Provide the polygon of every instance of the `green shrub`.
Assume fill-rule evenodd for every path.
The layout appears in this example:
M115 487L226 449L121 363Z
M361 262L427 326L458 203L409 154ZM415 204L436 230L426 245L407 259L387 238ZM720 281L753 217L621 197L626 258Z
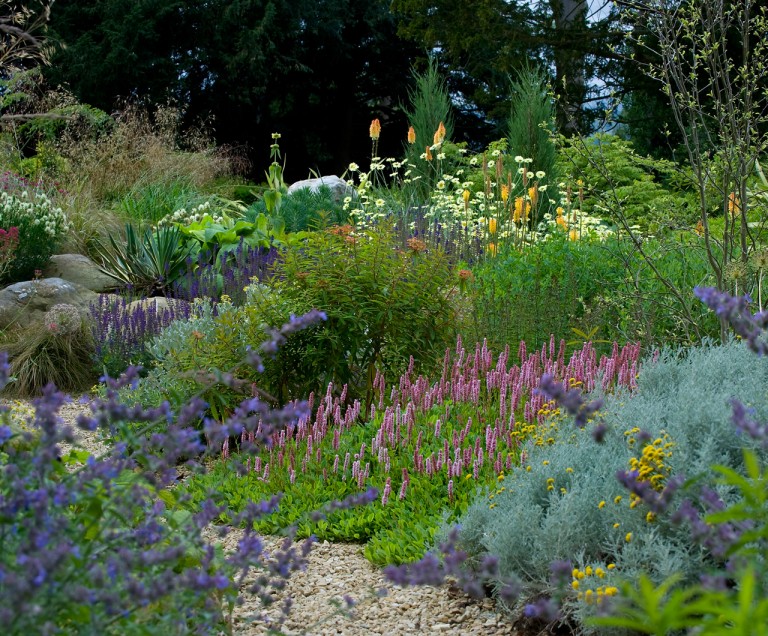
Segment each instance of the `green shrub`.
M718 483L709 466L717 464L740 470L743 466L742 447L746 440L735 435L730 420L730 400L735 397L754 408L757 420L768 417L765 389L768 384L768 362L751 354L741 342L721 346L708 344L685 353L665 351L656 362L649 360L641 367L636 394L607 398L602 417L609 430L602 444L596 444L588 431L575 429L570 421L554 419L551 432L524 445L525 465L508 474L497 488L478 497L460 521L462 546L475 560L487 553L499 556L500 576L520 575L524 589L521 604L551 593L549 564L556 559L569 559L574 565L574 584L564 606L569 616L576 618L584 630L583 618L594 613L597 592L619 587L619 580L637 580L643 571L657 584L676 573L689 583L706 572L711 555L691 541L689 528L673 524L665 517L655 518L641 501L637 504L615 478L617 471L638 470L653 487L660 487L677 475L700 476L697 485L708 484L728 503L734 501L735 489ZM639 435L641 428L651 434L647 440Z
M689 182L673 162L636 155L630 142L608 133L599 133L584 139L562 139L557 172L574 187L579 179L585 183L577 201L577 192L572 192L572 201L587 214L606 218L616 223L620 214L631 225L636 224L653 232L682 225L692 230L697 220L696 200Z
M349 214L343 208L343 203L336 200L328 186L323 186L314 192L308 188L303 188L282 197L277 216L284 221L286 232L297 232L315 229L322 229L332 225L342 225L349 222ZM267 207L263 200L250 205L249 215L267 214Z
M672 305L670 292L658 279L630 241L613 238L602 241L586 239L571 242L563 233L555 232L547 240L537 242L521 250L507 249L474 267L465 289L472 305L466 333L468 340L487 338L495 349L524 340L533 346L541 346L552 334L580 343L585 340L600 341L640 341L646 346L662 343L687 344L718 333L717 320L689 293L684 293L685 307L700 332L695 333L681 307ZM657 270L680 289L688 289L707 280L708 266L703 252L672 240L648 239L643 248L653 256Z
M16 281L31 278L36 269L42 269L48 262L69 228L68 220L61 208L57 207L46 194L35 188L25 188L14 192L0 191L0 228L7 230L14 227L18 227L18 245L5 276L5 280Z
M444 252L438 248L428 248L420 239L409 239L406 249L401 249L392 230L381 228L355 234L346 226L312 234L302 246L291 247L275 266L274 290L281 302L276 306L254 299L263 324L281 324L288 319L287 311L300 315L314 308L326 312L328 319L323 325L298 333L280 352L266 375L282 401L302 396L333 383L337 388L347 385L350 398L361 397L368 405L372 395L372 384L377 367L390 380L398 378L408 366L410 356L414 358L417 371L428 369L455 341L457 312L452 298L456 291L456 281Z
M421 158L427 147L435 147L435 135L441 123L445 128L444 142L450 142L453 137L453 119L451 98L445 81L440 72L435 58L430 58L427 69L422 73L413 71L412 78L415 85L408 93L410 107L402 107L409 124L414 129L415 140L405 146L406 163L411 171L411 182L407 189L411 191L412 203L422 203L428 201L430 193L439 177L441 166L441 161L427 161ZM443 151L442 145L434 149L434 155Z
M540 70L533 68L522 68L516 81L511 83L511 111L507 129L508 149L510 155L520 155L533 160L526 169L544 172L546 176L545 184L557 184L556 149L551 137L554 126L555 112L554 104L547 83L547 75ZM544 191L541 196L546 200L550 195L549 191ZM545 209L550 206L544 204Z

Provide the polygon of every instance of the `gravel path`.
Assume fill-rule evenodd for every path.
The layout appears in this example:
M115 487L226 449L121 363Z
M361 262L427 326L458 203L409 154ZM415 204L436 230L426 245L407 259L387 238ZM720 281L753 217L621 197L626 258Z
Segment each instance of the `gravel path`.
M452 588L414 587L402 588L385 581L382 573L363 557L361 545L323 542L315 544L309 557L309 569L291 577L283 594L289 594L295 604L282 630L286 635L339 636L450 634L465 636L514 636L518 634L506 618L495 611L493 602L489 599L479 602ZM257 597L245 594L245 603L234 611L235 633L239 636L258 636L268 633L264 627L250 618L261 613L264 607ZM102 454L107 448L95 435L77 431L78 445L95 455ZM60 413L63 419L73 425L76 415L84 410L84 406L75 402L63 407ZM341 604L343 595L351 596L356 603L348 617L334 609L333 600ZM209 540L221 541L225 550L233 549L241 533L234 531L222 540L210 533ZM265 537L267 548L274 547L283 539ZM376 590L387 589L386 596L376 596ZM266 614L275 616L277 609Z

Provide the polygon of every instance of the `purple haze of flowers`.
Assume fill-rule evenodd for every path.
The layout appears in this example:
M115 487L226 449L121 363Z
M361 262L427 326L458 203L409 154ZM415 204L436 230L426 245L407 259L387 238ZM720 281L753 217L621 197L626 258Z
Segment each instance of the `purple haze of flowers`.
M513 602L520 594L520 583L510 578L499 581L498 560L493 556L485 556L479 566L471 567L467 564L467 554L458 548L459 528L454 528L449 535L446 542L440 544L439 551L440 559L435 553L428 553L424 558L414 563L397 566L391 565L384 568L384 575L390 581L398 585L441 585L450 577L456 579L457 586L470 596L481 599L485 596L485 586L491 584L499 585L499 594L506 602Z
M145 365L148 357L147 347L152 339L175 320L191 318L192 304L180 301L172 301L165 307L159 306L153 301L142 302L130 308L127 300L123 297L116 299L110 299L105 295L100 295L98 301L90 307L92 329L95 345L95 359L99 368L105 368L107 373L116 378L130 365Z
M591 417L602 407L603 401L599 399L588 403L584 399L580 389L574 388L567 391L563 383L554 381L554 375L546 374L542 377L539 388L535 391L545 396L549 399L557 402L558 406L565 409L570 415L574 416L574 421L580 428L584 428ZM597 424L592 432L595 441L601 441L605 433L605 427L601 424Z
M206 406L200 399L190 402L176 415L166 403L153 410L120 402L120 390L136 383L136 369L131 369L119 380L106 379L105 396L90 403L91 413L78 417L77 426L88 431L122 429L130 443L116 445L100 457L89 456L84 463L62 469L62 442L74 443L74 431L64 425L57 411L69 399L50 385L35 403L34 436L16 445L12 431L0 418L0 595L0 634L53 634L65 623L76 633L123 634L126 623L135 620L170 633L218 633L225 625L248 573L255 568L260 571L247 589L269 603L275 590L283 589L288 575L305 567L312 540L307 540L298 550L289 539L282 547L267 554L252 529L254 521L274 510L280 499L250 504L238 515L207 500L192 515L184 512L172 491L165 489L178 479L177 465L188 458L198 459L214 451L202 444L196 425ZM211 422L205 423L210 436L224 436L256 427L249 418L256 406L264 426L273 430L294 421L307 405L274 413L263 405L248 402L220 427ZM203 531L222 514L244 524L244 532L233 554L220 555L205 541ZM297 318L276 333L283 335L322 318L317 314L305 319ZM9 381L7 355L0 353L0 389ZM336 505L344 507L378 498L374 491ZM163 610L144 612L149 604ZM204 462L195 462L193 468L203 470Z
M250 247L241 240L235 249L213 255L207 252L200 252L196 258L188 257L185 274L174 283L172 294L175 298L190 300L197 298L207 298L219 303L222 295L228 295L235 304L240 304L245 298L244 288L254 280L263 281L271 275L274 264L280 254L275 247L268 248Z
M765 331L768 326L768 310L753 315L748 307L751 302L750 296L734 297L713 287L695 287L694 294L721 318L727 321L738 335L744 339L751 350L760 355L768 355L768 341L764 338Z

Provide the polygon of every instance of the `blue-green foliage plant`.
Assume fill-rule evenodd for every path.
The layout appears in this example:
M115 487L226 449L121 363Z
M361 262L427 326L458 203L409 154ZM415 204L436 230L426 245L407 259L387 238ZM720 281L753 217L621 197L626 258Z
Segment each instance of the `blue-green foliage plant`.
M628 494L615 475L647 467L646 481L658 474L658 487L669 485L685 476L697 476L695 487L707 487L727 505L738 503L740 491L735 480L725 484L710 467L717 464L730 477L746 469L742 447L756 449L756 443L735 434L730 419L733 398L754 409L753 418L765 420L768 414L765 395L768 384L768 360L754 356L743 343L732 342L718 347L711 343L686 351L665 350L642 365L636 392L608 397L599 418L606 431L601 444L596 444L587 430L576 429L567 421L550 420L550 427L523 448L525 463L507 475L497 488L479 496L461 520L460 545L476 561L490 554L498 558L500 578L518 576L523 588L516 609L562 592L552 585L548 563L560 559L573 563L573 579L562 602L561 620L571 621L579 631L599 633L585 621L602 605L597 601L616 595L623 581L637 581L644 575L657 586L675 575L683 583L695 583L722 559L692 540L689 525L674 523L670 515L657 514L643 501ZM677 493L671 510L680 504L685 488ZM658 448L657 463L646 460L655 453Z
M313 191L308 188L301 188L282 197L281 202L277 215L283 221L286 232L301 232L316 229L320 229L334 225L343 225L350 222L348 211L344 210L343 201L338 201L328 186L321 186L317 191ZM257 216L261 213L267 214L267 204L263 200L250 205L246 216Z

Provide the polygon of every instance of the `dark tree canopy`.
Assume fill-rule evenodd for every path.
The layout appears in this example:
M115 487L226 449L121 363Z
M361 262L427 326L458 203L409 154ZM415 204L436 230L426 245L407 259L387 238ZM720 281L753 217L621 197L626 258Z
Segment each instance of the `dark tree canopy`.
M172 97L182 105L188 122L211 120L219 142L248 146L257 163L267 163L271 132L280 132L291 178L305 177L309 167L325 172L342 170L346 162L365 158L371 145L366 132L373 116L383 122L382 151L399 152L407 127L396 106L405 98L411 63L421 49L398 38L395 21L385 0L209 0L201 3L176 0L57 0L51 18L51 36L60 44L48 77L54 82L68 84L80 100L109 111L114 108L118 98L132 98L158 104Z
M555 91L563 97L557 116L560 129L573 132L588 130L594 117L589 111L600 101L597 92L613 88L618 68L616 55L610 46L620 42L621 36L616 26L616 17L606 3L583 0L544 0L534 3L527 0L479 0L472 2L457 0L394 0L392 6L400 21L400 33L430 48L439 50L454 90L466 105L466 113L476 116L481 122L501 127L509 106L510 82L521 68L537 63L549 70ZM597 76L601 81L597 87L593 81Z

